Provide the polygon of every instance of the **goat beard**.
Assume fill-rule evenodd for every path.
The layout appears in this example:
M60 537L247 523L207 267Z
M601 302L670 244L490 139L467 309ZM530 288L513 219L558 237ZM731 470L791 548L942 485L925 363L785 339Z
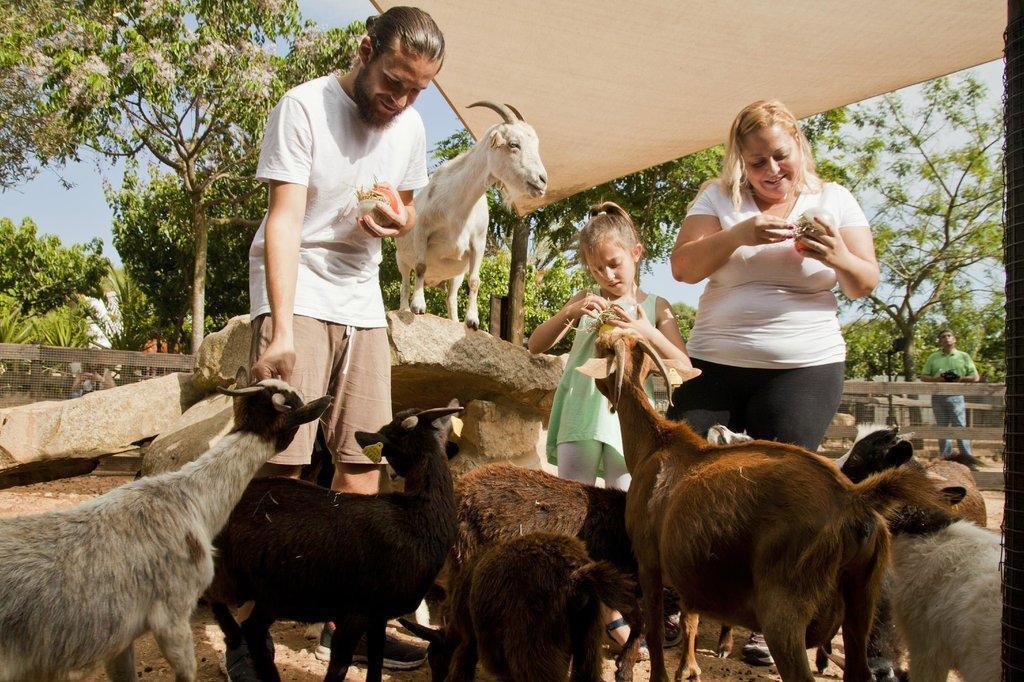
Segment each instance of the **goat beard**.
M373 95L368 83L368 71L370 64L367 64L364 68L360 69L355 78L353 89L353 100L356 105L358 115L361 121L369 127L375 130L383 130L390 126L405 109L393 115L379 113L376 109Z

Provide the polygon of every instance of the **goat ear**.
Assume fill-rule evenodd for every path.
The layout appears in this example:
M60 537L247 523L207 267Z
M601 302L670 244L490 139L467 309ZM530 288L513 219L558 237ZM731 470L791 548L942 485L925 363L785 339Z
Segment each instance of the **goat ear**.
M901 440L888 450L888 458L891 462L891 466L900 466L910 460L913 456L913 446L909 441Z
M507 142L504 136L498 130L494 130L490 136L489 146L492 148L496 148L503 145Z
M327 395L307 403L289 413L285 413L289 425L295 426L307 423L318 419L331 404L334 397Z
M605 379L613 373L613 358L609 357L607 358L592 358L576 368L576 371L595 379Z
M412 622L404 618L398 618L401 625L417 637L433 644L439 644L443 643L443 634L441 630L433 628Z
M686 361L675 359L666 359L664 361L669 370L674 370L678 377L678 383L681 384L698 376L702 373L700 369L696 369ZM672 377L672 383L676 384L676 377Z
M243 366L239 366L236 372L235 379L235 387L240 388L247 387L250 383L250 376L247 368Z
M939 489L940 496L951 505L956 505L963 501L967 493L966 487L959 485L947 485Z

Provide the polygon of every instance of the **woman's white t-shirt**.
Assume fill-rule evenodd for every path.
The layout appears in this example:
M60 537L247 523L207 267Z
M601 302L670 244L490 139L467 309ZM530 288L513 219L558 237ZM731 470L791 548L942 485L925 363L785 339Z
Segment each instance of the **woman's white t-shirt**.
M356 188L386 181L398 190L415 190L427 185L425 129L418 113L409 107L386 128L375 131L359 120L356 105L341 87L334 74L303 83L286 93L271 114L264 135L256 175L263 182L274 180L307 186L306 207L301 229L301 239L293 314L361 327L386 327L385 313L377 270L381 259L381 240L368 235L357 225ZM265 217L249 249L251 317L270 312L265 273Z
M687 351L693 357L725 365L753 368L791 368L820 365L845 361L846 350L836 313L837 302L832 290L838 282L835 271L826 265L797 251L792 239L780 243L738 247L725 263L712 274L699 302L694 328L687 342ZM857 201L846 188L830 182L818 194L800 193L788 219L794 220L810 207L823 207L832 213L839 229L868 226L868 221ZM724 231L761 212L748 192L744 192L740 209L736 210L729 195L717 183L707 186L693 203L686 215L715 215Z

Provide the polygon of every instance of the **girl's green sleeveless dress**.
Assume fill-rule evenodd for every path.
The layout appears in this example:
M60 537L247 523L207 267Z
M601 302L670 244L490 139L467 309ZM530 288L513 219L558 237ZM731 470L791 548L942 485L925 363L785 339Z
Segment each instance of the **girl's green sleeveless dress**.
M618 416L611 412L608 400L599 392L593 379L577 371L577 367L593 357L597 325L591 324L592 319L585 318L578 323L563 376L555 392L548 427L546 448L549 462L557 465L557 445L563 442L597 440L614 448L619 457L623 458L623 449ZM654 325L656 296L649 293L640 305ZM646 389L650 396L651 390L649 378Z

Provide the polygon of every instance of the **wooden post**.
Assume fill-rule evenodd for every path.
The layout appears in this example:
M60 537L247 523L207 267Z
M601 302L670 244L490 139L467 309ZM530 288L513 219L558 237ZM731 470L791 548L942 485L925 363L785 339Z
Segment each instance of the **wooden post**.
M530 230L528 222L524 219L520 219L516 224L513 232L508 293L508 307L509 335L508 340L515 345L522 346L524 339L525 311L525 286Z
M501 339L508 340L507 304L508 297L492 295L490 301L489 330L491 334Z

